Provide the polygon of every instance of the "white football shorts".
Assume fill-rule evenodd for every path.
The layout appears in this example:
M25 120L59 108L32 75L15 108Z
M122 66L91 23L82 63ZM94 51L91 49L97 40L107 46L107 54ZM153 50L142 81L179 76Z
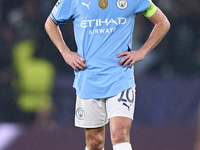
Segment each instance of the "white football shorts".
M134 87L126 90L113 97L100 99L81 99L81 98L77 96L76 101L75 120L75 126L85 128L95 128L103 126L108 123L108 122L110 118L118 116L130 118L133 120L134 111L135 107L135 89Z

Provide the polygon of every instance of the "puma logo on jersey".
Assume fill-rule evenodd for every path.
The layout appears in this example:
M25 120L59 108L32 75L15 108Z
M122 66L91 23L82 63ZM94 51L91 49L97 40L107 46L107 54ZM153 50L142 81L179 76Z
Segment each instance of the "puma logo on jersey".
M89 6L91 2L90 2L87 4L83 2L82 1L82 5L86 6L89 10L90 9Z

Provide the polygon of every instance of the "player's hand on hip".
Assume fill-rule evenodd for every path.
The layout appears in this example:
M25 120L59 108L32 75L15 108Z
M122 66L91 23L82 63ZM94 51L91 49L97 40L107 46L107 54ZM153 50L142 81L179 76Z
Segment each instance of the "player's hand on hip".
M117 55L118 58L124 56L119 63L119 65L123 65L121 66L126 67L128 65L129 68L131 68L135 62L141 61L145 56L144 54L138 51L130 51L126 52L123 52Z
M85 59L79 55L77 54L79 53L75 52L70 51L70 52L64 54L63 56L65 60L66 63L70 65L73 69L77 71L81 70L85 70L87 67L85 64Z

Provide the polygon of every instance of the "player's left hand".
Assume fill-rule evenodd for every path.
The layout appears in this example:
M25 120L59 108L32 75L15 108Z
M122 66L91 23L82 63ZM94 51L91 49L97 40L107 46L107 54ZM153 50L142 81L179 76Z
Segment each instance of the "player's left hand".
M118 58L124 56L119 63L119 65L123 65L121 66L126 67L128 65L129 68L131 68L135 62L141 61L143 58L144 60L144 58L146 54L143 53L139 51L129 51L127 52L123 52L117 55Z

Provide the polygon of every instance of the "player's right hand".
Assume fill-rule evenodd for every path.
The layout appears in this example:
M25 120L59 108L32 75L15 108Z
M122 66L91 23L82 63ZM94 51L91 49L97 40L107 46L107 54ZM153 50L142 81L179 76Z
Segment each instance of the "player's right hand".
M85 64L85 59L79 55L77 54L79 53L75 52L70 51L65 53L64 52L63 57L66 63L72 67L73 69L77 71L81 70L85 70L87 67Z

